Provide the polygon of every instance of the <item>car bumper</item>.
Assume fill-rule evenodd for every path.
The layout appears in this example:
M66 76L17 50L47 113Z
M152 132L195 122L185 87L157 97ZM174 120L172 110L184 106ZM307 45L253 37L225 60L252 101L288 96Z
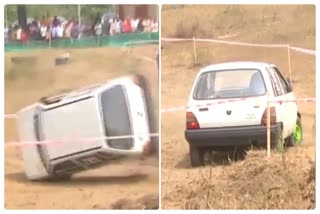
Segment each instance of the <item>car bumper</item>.
M267 133L267 128L260 125L254 126L229 127L217 128L209 128L193 130L185 130L185 137L187 141L190 145L202 147L235 147L239 146L262 145L266 145ZM271 142L275 142L280 137L281 131L281 124L279 123L270 127L271 138Z

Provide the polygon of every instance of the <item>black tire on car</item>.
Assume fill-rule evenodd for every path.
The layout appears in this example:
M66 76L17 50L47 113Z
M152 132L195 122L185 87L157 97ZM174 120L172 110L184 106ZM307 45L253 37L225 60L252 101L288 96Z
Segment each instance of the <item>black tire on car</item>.
M189 145L189 150L191 166L194 167L200 166L204 165L204 150L200 148L195 146Z

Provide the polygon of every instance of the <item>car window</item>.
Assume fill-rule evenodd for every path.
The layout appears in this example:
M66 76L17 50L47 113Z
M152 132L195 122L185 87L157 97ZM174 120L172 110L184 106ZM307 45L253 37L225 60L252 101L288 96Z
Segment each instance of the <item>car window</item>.
M132 129L129 115L129 111L128 104L126 98L125 90L122 86L118 85L110 89L105 90L101 95L101 99L102 111L105 129L106 136L117 136L132 135ZM122 149L129 149L132 144L132 138L128 138L126 139L117 139L107 140L109 146L113 148Z
M196 86L194 96L200 99L200 98L205 96L206 95L207 87L208 89L206 78L207 80L206 75L201 75L199 78L199 79Z
M211 99L237 98L244 97L257 96L261 96L266 93L266 89L264 81L260 71L255 69L238 69L236 70L229 70L211 71L203 73L199 78L199 80L196 85L195 90L193 94L194 99L200 100Z
M280 81L280 83L282 87L284 94L286 94L290 92L291 92L288 82L286 80L283 75L277 67L273 67L273 69L275 72L277 76Z
M276 75L274 70L270 68L267 69L268 73L272 86L274 94L276 97L279 96L283 95L282 87L278 78Z

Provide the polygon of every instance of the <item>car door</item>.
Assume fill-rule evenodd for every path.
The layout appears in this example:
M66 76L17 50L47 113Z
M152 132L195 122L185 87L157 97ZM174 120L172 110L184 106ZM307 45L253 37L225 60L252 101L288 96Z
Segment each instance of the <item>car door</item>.
M296 124L297 114L298 108L296 103L294 102L284 102L283 105L285 118L284 119L286 123L286 128L285 132L287 137L288 136L293 132L295 124ZM282 99L285 100L293 100L295 97L292 89L288 82L282 73L277 67L273 65L272 68L274 70L275 74L279 80L283 90L283 94Z
M272 66L268 66L267 69L268 74L273 91L273 98L271 95L270 98L272 102L270 105L275 107L276 109L277 122L282 122L283 124L283 129L285 129L286 125L285 123L284 125L285 115L285 109L284 104L283 102L279 102L283 99L283 90L279 80Z

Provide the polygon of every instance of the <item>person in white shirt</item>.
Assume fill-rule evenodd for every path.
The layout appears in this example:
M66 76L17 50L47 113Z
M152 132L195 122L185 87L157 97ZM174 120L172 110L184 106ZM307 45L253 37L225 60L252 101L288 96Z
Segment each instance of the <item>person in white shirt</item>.
M102 25L100 21L95 25L94 29L95 29L96 36L100 37L102 33Z
M112 36L115 34L116 28L116 20L113 21L115 22L110 23L109 35Z
M131 20L131 24L132 32L135 32L136 31L138 26L139 20L140 19L136 18Z
M8 41L9 34L8 36L9 33L9 31L8 27L5 27L4 32L5 43L9 42Z
M122 23L120 19L119 19L117 20L116 21L115 28L115 32L116 34L120 34L122 31Z
M59 27L53 27L53 26L52 24L51 31L52 37L51 35L52 39L58 38L57 37L57 28Z
M136 31L140 20L137 18L135 20L134 18L133 25L134 27L133 32Z
M145 19L143 20L144 32L150 32L150 24L151 24L149 19Z
M131 18L130 21L132 32L136 31L135 30L134 22L134 18Z
M41 38L44 39L46 38L47 30L47 26L43 25L40 27L40 30Z
M16 38L17 40L21 40L22 30L23 29L19 26L16 33Z
M110 35L110 29L113 22L113 18L109 18L108 23L106 29L106 33Z
M57 26L57 37L59 38L63 38L64 30L63 26L60 24Z
M158 32L158 21L154 20L152 22L152 32Z

